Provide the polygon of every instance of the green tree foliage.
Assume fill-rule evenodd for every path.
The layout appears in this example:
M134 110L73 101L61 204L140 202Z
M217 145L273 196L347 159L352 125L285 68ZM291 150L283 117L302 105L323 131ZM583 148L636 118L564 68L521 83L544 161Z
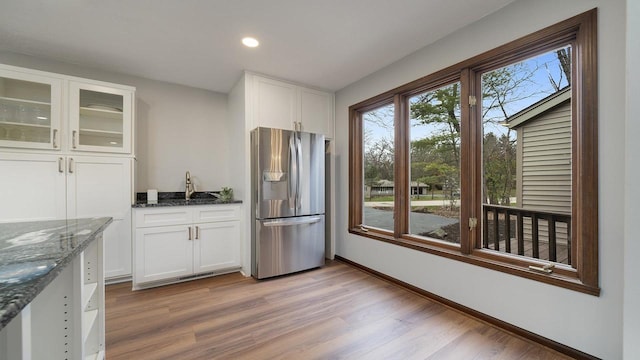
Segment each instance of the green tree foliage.
M510 128L502 127L502 123L518 110L511 110L511 105L522 106L517 104L532 96L530 90L525 90L528 84L532 82L533 72L528 66L523 63L516 64L485 73L482 77L483 103L483 124L484 128L483 145L483 188L485 201L490 204L510 205L510 197L516 186L516 140L513 132ZM501 127L502 135L497 135L488 129L497 126Z
M394 180L394 166L394 149L393 142L386 138L381 138L376 141L366 145L364 155L364 183L369 189L382 180ZM370 191L368 191L368 197L370 200L371 196Z
M494 133L489 133L484 136L483 144L484 148L483 154L484 160L484 178L485 194L488 203L495 204L510 205L510 200L511 192L515 187L515 177L516 161L515 146L506 134L498 137Z
M456 83L412 97L410 112L413 126L425 126L431 129L429 136L411 142L411 160L412 164L411 181L427 184L433 198L435 188L443 189L447 198L454 200L453 194L458 192L460 173L460 133L461 129L460 120L460 84Z
M412 180L427 183L432 190L436 187L446 188L452 199L459 186L460 170L460 95L459 84L455 83L417 96L411 106L411 117L414 121L414 126L425 126L431 128L430 135L425 138L413 141L411 145L412 155L412 163L425 164L421 167L416 165L412 166ZM490 128L497 126L507 134L498 137L492 132L484 132L485 153L492 156L485 156L485 194L491 203L500 203L509 197L515 186L515 139L511 139L511 131L499 124L509 115L509 105L524 98L527 94L521 91L522 85L531 80L531 72L526 70L522 64L517 64L489 72L483 74L483 123ZM427 177L424 173L431 173Z
M457 173L456 169L452 166L444 163L434 162L425 165L424 168L423 177L419 178L419 181L429 185L429 187L432 191L432 199L434 190L438 187L450 192L456 187L457 179L455 176ZM453 197L451 193L449 197Z
M567 47L555 51L556 61L540 60L545 62L539 66L537 58L482 73L482 97L478 99L482 108L483 144L484 199L487 203L509 205L509 200L516 187L516 135L514 130L504 126L504 122L512 115L563 87L570 79L571 49ZM455 83L417 95L410 99L410 117L412 126L426 129L428 134L422 138L413 140L410 145L411 157L411 181L428 185L433 194L434 188L446 189L452 198L459 188L460 170L460 144L461 134L460 111L460 83ZM379 180L393 180L393 150L392 141L381 139L365 147L365 184L373 184ZM369 120L373 126L387 129L392 139L393 119L392 106L388 106L370 113ZM537 70L546 69L551 86L538 84ZM559 69L553 75L548 64Z
M443 161L454 164L456 169L459 169L460 129L460 101L459 82L451 85L419 95L415 99L411 106L411 118L415 120L414 126L426 126L433 125L434 129L432 135L415 145L416 147L429 148L433 148L432 152L436 152L442 157L447 157Z

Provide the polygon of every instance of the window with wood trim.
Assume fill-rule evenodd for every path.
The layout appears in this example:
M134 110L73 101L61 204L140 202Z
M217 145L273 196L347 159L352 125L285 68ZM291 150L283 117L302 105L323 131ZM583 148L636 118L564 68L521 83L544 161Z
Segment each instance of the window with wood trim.
M572 18L350 107L350 190L349 231L353 233L591 294L598 295L597 182L597 122L596 9Z

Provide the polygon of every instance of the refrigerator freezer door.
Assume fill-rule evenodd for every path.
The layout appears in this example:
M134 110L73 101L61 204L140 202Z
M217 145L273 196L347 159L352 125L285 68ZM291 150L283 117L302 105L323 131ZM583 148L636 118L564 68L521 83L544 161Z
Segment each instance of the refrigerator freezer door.
M300 132L298 140L299 142L298 148L299 168L300 176L299 178L296 215L313 215L325 213L325 152L324 135L315 134Z
M256 220L256 228L255 251L257 263L253 276L260 279L281 275L318 267L324 265L324 236L325 220L323 215L309 216L281 219L267 220Z
M280 129L258 128L252 134L252 157L253 165L252 175L256 190L256 218L261 219L295 216L295 204L297 172L295 166L297 166L295 144L295 132Z

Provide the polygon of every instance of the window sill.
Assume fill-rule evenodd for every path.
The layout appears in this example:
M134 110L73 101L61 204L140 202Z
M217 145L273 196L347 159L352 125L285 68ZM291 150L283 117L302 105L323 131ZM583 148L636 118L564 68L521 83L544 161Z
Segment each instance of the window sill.
M401 238L395 238L388 234L372 231L364 231L358 228L352 228L348 231L353 234L431 254L436 255L513 275L583 293L595 296L600 296L600 288L586 285L578 278L576 269L564 266L557 272L546 274L529 269L528 265L539 265L544 264L531 259L523 260L521 256L498 253L490 250L474 249L471 254L462 254L459 246L435 241L416 239L409 236Z

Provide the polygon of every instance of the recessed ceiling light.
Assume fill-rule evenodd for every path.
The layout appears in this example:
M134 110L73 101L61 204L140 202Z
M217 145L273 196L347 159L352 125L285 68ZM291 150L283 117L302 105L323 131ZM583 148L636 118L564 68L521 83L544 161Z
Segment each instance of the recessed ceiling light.
M242 39L242 42L245 46L253 48L253 47L257 47L259 44L258 40L252 37L246 37Z

